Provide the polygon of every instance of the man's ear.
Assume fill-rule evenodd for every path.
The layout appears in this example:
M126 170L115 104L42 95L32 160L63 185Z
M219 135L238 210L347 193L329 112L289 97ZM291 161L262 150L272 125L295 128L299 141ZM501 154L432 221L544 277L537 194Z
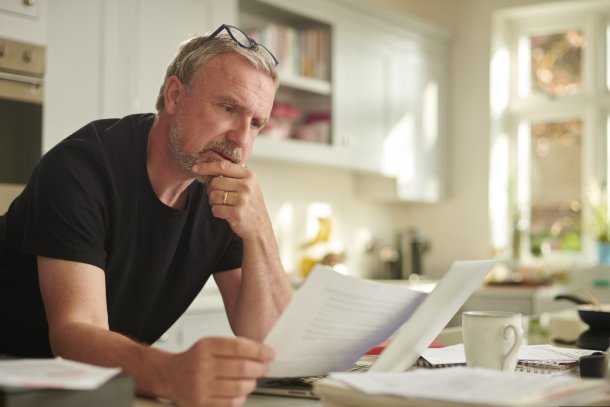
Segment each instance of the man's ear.
M184 84L175 76L170 76L166 81L164 88L164 103L166 112L170 115L172 115L176 112L180 97L181 97L185 90Z

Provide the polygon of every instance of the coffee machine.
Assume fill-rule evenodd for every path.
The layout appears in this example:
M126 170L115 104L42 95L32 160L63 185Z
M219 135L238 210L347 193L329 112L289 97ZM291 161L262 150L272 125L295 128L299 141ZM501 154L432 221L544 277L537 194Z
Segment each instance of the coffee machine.
M423 257L430 249L430 241L424 237L416 227L410 227L397 232L397 246L399 250L400 262L402 273L402 279L408 279L412 275L424 275L423 264Z

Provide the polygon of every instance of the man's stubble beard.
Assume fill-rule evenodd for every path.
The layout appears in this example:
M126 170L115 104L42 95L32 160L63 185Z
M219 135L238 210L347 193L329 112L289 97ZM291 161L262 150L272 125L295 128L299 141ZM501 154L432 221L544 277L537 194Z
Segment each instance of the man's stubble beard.
M213 176L200 176L193 173L192 168L195 164L202 163L208 163L220 160L212 157L205 157L206 153L210 151L214 151L225 157L232 162L237 164L241 164L241 149L222 137L213 140L206 144L202 150L194 153L190 153L185 150L182 142L183 138L183 131L178 116L175 121L170 124L168 139L170 150L175 161L179 168L183 170L188 175L193 177L199 182L206 185Z

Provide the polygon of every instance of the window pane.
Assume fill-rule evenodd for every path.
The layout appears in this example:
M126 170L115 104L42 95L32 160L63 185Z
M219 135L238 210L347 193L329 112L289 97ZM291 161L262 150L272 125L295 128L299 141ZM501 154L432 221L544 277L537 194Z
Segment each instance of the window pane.
M578 93L582 87L582 76L581 72L583 52L585 41L583 32L579 30L570 30L562 33L534 36L530 37L531 71L531 81L532 91L539 92L552 96L570 95Z
M581 177L581 142L582 122L578 120L563 122L537 123L531 125L531 197L530 250L533 255L540 255L555 251L564 251L573 252L581 250L581 198L582 194Z

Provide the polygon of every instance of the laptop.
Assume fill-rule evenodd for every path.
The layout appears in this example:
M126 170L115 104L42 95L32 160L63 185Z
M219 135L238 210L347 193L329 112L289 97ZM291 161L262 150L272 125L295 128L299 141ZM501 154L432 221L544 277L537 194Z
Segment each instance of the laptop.
M497 262L494 260L474 260L470 261L455 261L445 275L425 298L410 317L402 325L393 336L391 341L385 348L378 357L365 357L353 361L354 365L347 371L392 372L405 371L412 367L422 353L437 336L481 283ZM254 394L262 394L316 399L320 397L313 391L313 383L325 376L312 376L314 377L266 378L259 379ZM331 371L344 371L343 367L339 368Z

